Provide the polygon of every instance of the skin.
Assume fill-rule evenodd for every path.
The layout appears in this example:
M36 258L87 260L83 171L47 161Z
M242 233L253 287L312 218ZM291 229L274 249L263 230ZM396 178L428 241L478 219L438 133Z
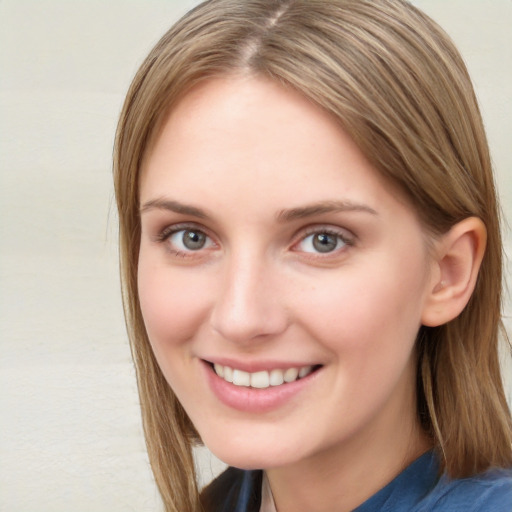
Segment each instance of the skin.
M350 511L381 488L430 446L419 427L415 405L415 340L424 315L428 314L429 298L439 279L427 250L426 236L412 207L375 171L345 132L327 114L297 94L262 78L238 76L208 80L188 93L171 112L144 162L140 185L142 231L138 275L140 303L151 344L162 371L208 447L221 459L240 468L266 468L278 511L332 511L332 503L339 503L338 511ZM205 361L229 361L253 367L281 363L291 365L321 365L299 392L277 408L257 413L233 409L218 399L205 378ZM197 250L186 249L182 240L184 228L206 234L205 245ZM313 236L328 231L337 243L333 251L320 253L314 248ZM342 209L305 210L310 205L332 206L335 201L342 202ZM301 215L282 214L296 209L303 209Z

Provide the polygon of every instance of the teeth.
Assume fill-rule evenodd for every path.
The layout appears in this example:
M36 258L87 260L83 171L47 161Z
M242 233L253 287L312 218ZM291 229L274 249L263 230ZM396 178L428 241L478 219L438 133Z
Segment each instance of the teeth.
M283 371L278 369L270 371L270 385L272 386L276 386L280 385L284 383L284 378Z
M228 382L232 383L233 381L233 372L232 368L225 366L223 372L223 378Z
M270 379L269 374L267 371L259 371L261 372L252 373L250 376L251 387L257 388L261 388L261 389L269 387L270 383Z
M313 366L306 366L298 368L289 368L285 370L278 369L274 369L270 371L260 371L251 373L218 364L214 364L215 373L226 381L232 383L237 386L264 389L270 386L278 386L287 383L291 383L298 379L303 378L310 374L313 370Z
M288 383L295 381L297 378L299 373L299 369L297 368L288 368L284 373L284 381Z
M234 371L233 369L233 384L237 385L238 386L243 386L250 387L251 375L247 372L235 369Z
M218 376L223 377L224 377L224 367L218 364L214 364L214 369Z
M299 378L303 378L311 373L312 369L311 365L307 367L303 367L299 369Z

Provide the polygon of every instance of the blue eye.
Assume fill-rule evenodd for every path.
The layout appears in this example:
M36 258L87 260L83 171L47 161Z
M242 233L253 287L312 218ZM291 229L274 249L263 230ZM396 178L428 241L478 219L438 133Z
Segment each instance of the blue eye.
M316 232L305 237L297 246L299 250L308 253L329 253L337 250L348 244L348 243L340 234L328 232Z
M168 239L173 248L180 252L198 251L212 246L213 244L212 240L207 235L201 231L196 229L181 229L171 234Z

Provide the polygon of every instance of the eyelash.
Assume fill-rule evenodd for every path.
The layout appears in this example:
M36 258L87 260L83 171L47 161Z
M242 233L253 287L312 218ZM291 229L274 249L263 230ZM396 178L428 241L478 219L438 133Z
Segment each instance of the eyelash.
M345 231L319 225L308 228L293 238L298 239L291 246L295 252L302 252L310 258L326 258L335 255L349 247L353 246L355 241L353 236L347 236ZM313 235L326 235L335 237L344 245L340 248L336 247L334 250L323 253L319 251L315 252L300 251L295 248ZM214 244L212 237L208 235L205 229L197 225L185 223L186 224L178 224L166 227L156 236L156 241L160 243L167 243L173 235L182 231L189 231L203 234ZM176 255L184 258L197 256L203 249L184 251L169 247L169 251Z
M207 239L212 240L212 237L209 236L204 229L194 224L178 224L166 227L156 236L156 241L160 243L167 243L173 235L182 231L188 231L193 232L200 233L204 234ZM193 250L185 251L180 250L170 247L170 244L168 244L168 250L174 254L172 255L183 257L185 258L194 256L194 253L198 253L201 252L201 249L194 251Z
M345 230L336 229L319 225L307 228L305 232L301 233L299 240L292 245L292 249L303 243L310 237L316 235L326 235L336 237L343 245L341 248L337 247L334 250L323 253L321 251L313 252L301 251L310 258L327 258L331 256L339 255L340 251L344 251L348 247L354 246L355 241L354 236L347 236Z

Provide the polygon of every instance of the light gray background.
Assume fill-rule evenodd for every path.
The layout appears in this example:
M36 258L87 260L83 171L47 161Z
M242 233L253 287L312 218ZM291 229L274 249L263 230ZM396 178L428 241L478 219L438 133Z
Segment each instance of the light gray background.
M124 95L133 74L147 52L176 17L198 2L194 1L134 0L0 0L0 510L22 512L152 511L161 509L151 476L142 437L134 376L124 329L118 284L116 218L112 202L111 157L114 131ZM467 61L475 83L489 135L501 196L508 219L512 219L512 30L512 0L416 0L416 4L428 12L452 35ZM202 452L199 457L206 480L217 466ZM512 394L510 365L507 369L509 399ZM511 238L507 229L506 247L509 255Z

